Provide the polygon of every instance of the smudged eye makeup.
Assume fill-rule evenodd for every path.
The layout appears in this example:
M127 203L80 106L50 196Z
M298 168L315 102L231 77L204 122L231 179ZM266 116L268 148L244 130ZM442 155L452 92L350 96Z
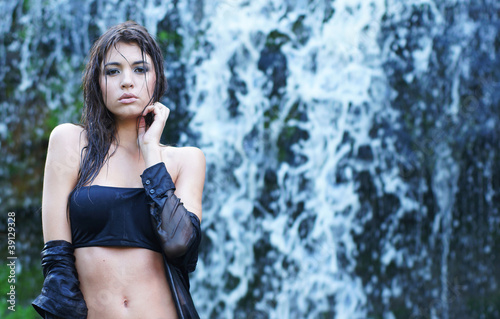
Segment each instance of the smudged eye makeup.
M110 63L106 63L105 68L104 74L107 76L111 76L119 74L121 71L121 64L117 62L108 62ZM141 74L149 72L150 68L148 67L148 63L145 61L137 61L132 64L134 66L133 71L135 73L141 73ZM107 66L118 66L118 68L111 68Z
M120 70L115 68L111 69L106 69L105 71L105 75L110 76L112 76L120 73ZM137 73L145 73L149 71L149 68L147 67L136 67L135 69L134 67L134 72Z
M134 69L134 72L141 73L145 73L149 71L149 68L145 66L141 67L138 67Z
M110 76L115 75L119 73L119 70L117 69L106 69L105 71L105 75Z

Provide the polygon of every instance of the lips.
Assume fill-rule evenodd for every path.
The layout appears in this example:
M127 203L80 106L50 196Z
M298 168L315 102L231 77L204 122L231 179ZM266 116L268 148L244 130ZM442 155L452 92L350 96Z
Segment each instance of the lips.
M139 98L133 94L129 93L125 93L117 100L121 103L125 104L129 104L134 102Z

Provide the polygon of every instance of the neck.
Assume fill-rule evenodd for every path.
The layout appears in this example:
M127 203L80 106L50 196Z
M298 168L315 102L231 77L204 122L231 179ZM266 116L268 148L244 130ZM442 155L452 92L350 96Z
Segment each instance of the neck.
M120 147L130 151L139 151L139 147L137 141L138 136L137 133L137 124L136 120L122 121L116 120L116 136Z

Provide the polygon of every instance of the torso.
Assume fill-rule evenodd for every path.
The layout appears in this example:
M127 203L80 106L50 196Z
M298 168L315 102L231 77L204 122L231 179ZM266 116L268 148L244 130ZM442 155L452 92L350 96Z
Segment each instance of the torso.
M115 248L109 247L84 247L75 250L76 263L80 284L80 288L84 296L88 310L88 319L107 318L131 319L142 318L160 318L164 319L177 318L175 306L172 297L165 275L163 261L161 254L148 249L119 247Z
M142 248L120 247L83 247L75 249L76 265L80 283L80 287L87 305L89 319L106 318L130 319L141 318L176 319L177 315L171 292L165 274L162 255L152 250ZM92 185L119 187L143 187L140 176L145 168L144 161L135 154L130 154L122 148L118 148L115 153L103 167ZM175 148L164 147L162 156L175 184L177 177L179 162L175 153ZM169 161L165 161L167 157Z

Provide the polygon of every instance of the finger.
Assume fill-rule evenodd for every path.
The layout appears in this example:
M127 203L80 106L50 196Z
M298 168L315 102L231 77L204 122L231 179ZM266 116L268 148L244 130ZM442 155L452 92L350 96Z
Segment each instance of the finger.
M148 105L143 111L142 116L144 116L153 111L154 111L154 104L150 104L152 105Z
M170 111L166 106L160 103L156 103L150 107L151 112L155 113L153 114L155 115L159 115L158 121L159 120L167 121L165 120L168 118Z
M140 135L144 134L146 126L145 118L142 115L139 120L138 131L139 135Z
M169 111L167 107L164 105L158 102L149 105L144 109L143 114L144 115L149 114L147 113L153 112L156 114L163 114L159 112L161 112L165 110L165 109Z
M169 115L170 111L170 109L166 106L159 102L158 101L155 105L160 111L163 116L164 114L165 119L167 119Z

